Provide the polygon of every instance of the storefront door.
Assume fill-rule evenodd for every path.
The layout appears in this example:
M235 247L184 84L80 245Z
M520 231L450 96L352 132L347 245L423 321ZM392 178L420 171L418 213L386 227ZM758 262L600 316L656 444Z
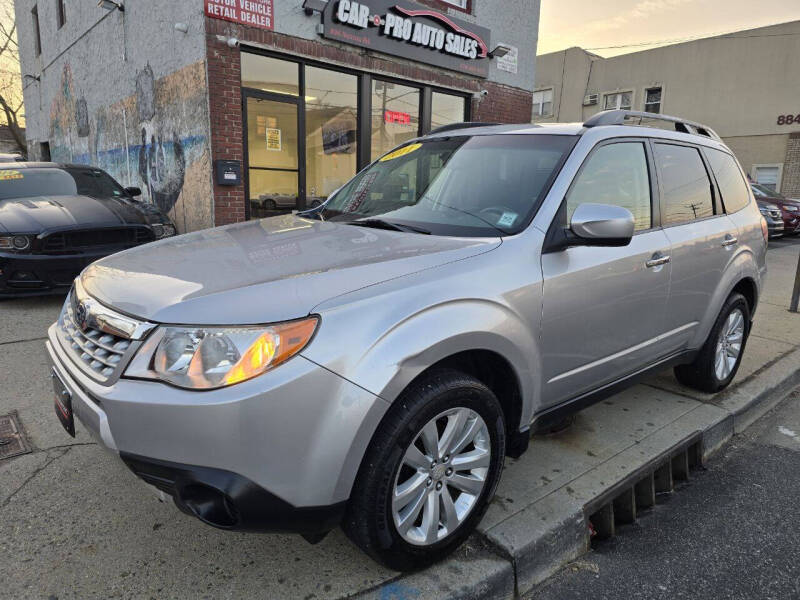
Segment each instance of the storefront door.
M247 133L247 146L250 217L257 218L277 215L300 209L300 166L298 141L299 113L297 101L269 99L261 94L246 91L245 98Z

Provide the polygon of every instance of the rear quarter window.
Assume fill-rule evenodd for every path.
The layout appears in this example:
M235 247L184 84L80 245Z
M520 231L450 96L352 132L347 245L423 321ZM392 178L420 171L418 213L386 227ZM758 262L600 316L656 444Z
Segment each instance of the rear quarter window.
M706 153L719 187L725 209L728 214L740 211L749 204L750 198L748 187L734 158L725 152L709 148L705 148Z
M713 216L714 210L710 179L701 157L699 149L693 147L661 143L656 143L654 147L656 164L658 169L662 196L662 225L669 226L687 223Z

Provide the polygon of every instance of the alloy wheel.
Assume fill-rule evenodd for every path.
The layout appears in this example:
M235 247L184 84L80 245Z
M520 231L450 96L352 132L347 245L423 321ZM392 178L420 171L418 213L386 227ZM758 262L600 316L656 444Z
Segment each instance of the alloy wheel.
M716 377L721 381L725 380L732 372L738 362L741 352L744 339L745 323L744 315L740 309L735 309L729 315L721 329L716 348L714 366Z
M485 486L491 459L491 449L488 428L479 414L467 408L459 407L444 412L433 418L421 429L405 452L394 483L391 509L395 527L404 540L413 545L426 546L441 541L461 525L476 505Z

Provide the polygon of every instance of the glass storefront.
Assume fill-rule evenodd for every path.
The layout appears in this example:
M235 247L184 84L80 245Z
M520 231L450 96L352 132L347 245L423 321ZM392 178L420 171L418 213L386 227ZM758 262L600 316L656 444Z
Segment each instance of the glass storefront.
M357 156L358 78L354 75L308 66L305 69L306 186L307 206L313 207L325 201L329 195L347 182L357 172Z
M323 202L362 168L398 145L439 126L468 120L468 95L447 92L408 82L401 82L375 77L369 74L329 68L322 65L242 51L241 72L244 105L246 162L244 169L248 199L247 213L250 218L259 218L313 207Z

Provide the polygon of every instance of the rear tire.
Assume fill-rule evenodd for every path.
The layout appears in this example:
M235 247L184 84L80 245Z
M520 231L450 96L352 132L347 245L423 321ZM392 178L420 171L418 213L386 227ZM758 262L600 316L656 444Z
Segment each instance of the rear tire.
M676 367L674 373L679 382L688 387L707 393L714 393L722 390L728 386L735 376L741 363L751 326L750 308L744 296L738 293L732 293L724 304L707 340L693 363Z
M475 378L454 370L437 370L413 383L395 402L379 427L365 455L354 485L342 527L350 539L373 559L394 570L405 571L426 567L446 557L467 539L483 516L495 491L503 465L505 445L505 426L501 406L491 390Z

